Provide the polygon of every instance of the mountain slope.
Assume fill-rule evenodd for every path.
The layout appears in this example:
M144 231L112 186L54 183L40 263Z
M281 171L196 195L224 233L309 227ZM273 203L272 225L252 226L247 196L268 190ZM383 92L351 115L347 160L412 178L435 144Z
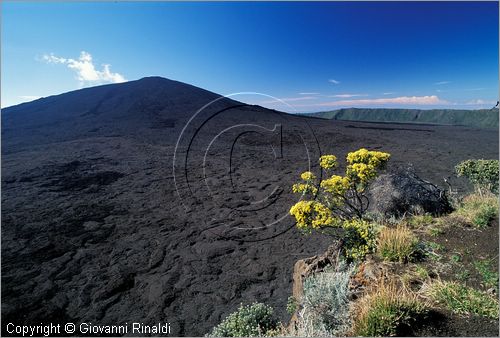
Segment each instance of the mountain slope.
M207 103L221 97L221 95L184 83L159 77L148 77L136 81L92 87L69 92L2 109L2 149L7 151L32 145L72 140L84 137L91 137L120 135L135 136L151 135L149 131L145 134L145 129L158 128L173 128L185 121L200 108ZM224 98L216 103L214 107L224 107L240 103Z
M337 110L307 114L307 116L311 116L337 120L376 122L422 123L450 125L457 125L484 128L498 128L499 124L499 113L498 109L464 110L440 109L427 110L411 109L362 108L347 108Z

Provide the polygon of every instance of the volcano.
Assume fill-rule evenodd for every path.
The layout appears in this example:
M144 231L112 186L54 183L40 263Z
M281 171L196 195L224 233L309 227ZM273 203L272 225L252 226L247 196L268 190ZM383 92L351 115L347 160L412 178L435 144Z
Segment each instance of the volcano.
M286 302L291 293L293 265L297 260L323 252L331 242L330 238L314 234L306 236L296 229L287 211L297 198L290 190L302 171L311 170L321 175L316 163L320 154L335 154L341 159L350 151L365 147L392 153L391 166L405 166L412 162L420 176L439 185L452 175L454 165L467 158L498 158L498 131L464 127L336 121L292 115L237 101L187 84L158 77L149 77L140 80L83 89L2 109L2 320L16 324L67 323L115 324L136 322L152 325L169 322L172 335L202 336L242 303L263 302L273 306L282 321L287 321ZM457 190L469 189L464 181L449 179Z

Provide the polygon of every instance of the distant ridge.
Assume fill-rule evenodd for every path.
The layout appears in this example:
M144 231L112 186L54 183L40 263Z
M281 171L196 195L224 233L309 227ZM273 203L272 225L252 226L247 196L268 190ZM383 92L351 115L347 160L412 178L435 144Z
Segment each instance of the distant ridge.
M419 123L435 124L442 125L456 125L492 129L499 127L499 111L497 108L491 109L469 110L439 109L426 110L414 109L397 109L375 108L347 108L337 110L305 114L303 115L328 119L354 121L377 122Z

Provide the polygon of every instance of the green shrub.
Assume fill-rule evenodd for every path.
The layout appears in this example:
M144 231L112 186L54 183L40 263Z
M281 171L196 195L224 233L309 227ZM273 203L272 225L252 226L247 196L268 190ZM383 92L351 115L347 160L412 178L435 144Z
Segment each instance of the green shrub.
M484 286L495 289L498 293L499 281L499 273L493 269L493 261L489 260L474 261L474 267L482 277Z
M298 304L297 300L292 296L290 296L287 301L286 309L289 314L292 314L297 310Z
M479 227L485 227L489 225L490 221L494 219L496 217L497 213L497 208L496 206L488 205L482 205L477 211L476 215L474 216L472 220L473 224Z
M402 328L412 325L419 317L427 312L427 305L418 299L416 295L399 287L394 283L389 284L383 284L375 288L373 292L367 294L360 300L356 307L355 319L353 327L353 334L356 336L366 336L370 337L379 336L396 336Z
M490 193L482 194L476 193L465 197L456 212L468 221L477 227L484 227L488 226L490 222L498 216L499 207L498 204L498 200L496 196Z
M434 299L456 313L463 314L467 314L471 313L492 318L498 319L499 313L498 300L486 293L466 286L455 282L451 282L435 281L427 287L427 293Z
M255 303L251 305L242 306L235 312L231 314L218 325L213 330L209 335L212 337L240 337L263 336L270 331L275 331L278 327L278 323L273 316L273 310L271 307L261 303Z
M418 248L418 239L410 229L403 225L399 225L395 228L384 228L380 233L378 239L377 252L380 257L386 260L392 261L407 262L413 260Z
M333 336L344 335L350 325L348 301L350 293L349 288L349 283L350 277L354 270L354 266L348 266L341 262L336 269L331 267L324 271L306 278L303 285L304 293L301 303L301 309L298 314L299 319L296 336Z
M490 191L496 194L498 193L499 183L499 160L466 160L457 165L455 169L458 176L463 176L469 179L479 190Z

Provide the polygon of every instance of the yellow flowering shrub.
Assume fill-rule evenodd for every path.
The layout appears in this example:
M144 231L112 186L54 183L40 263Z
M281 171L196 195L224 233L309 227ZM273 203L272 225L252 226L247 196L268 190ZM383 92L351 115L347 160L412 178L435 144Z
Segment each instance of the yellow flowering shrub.
M334 221L331 210L321 203L316 201L300 201L290 208L290 212L296 219L296 224L299 229L307 230L316 229L333 224Z
M346 159L348 164L346 174L354 184L356 184L358 189L362 189L372 180L377 176L377 171L384 168L390 157L390 154L377 151L372 151L362 148L357 151L349 153Z
M309 194L316 195L316 194L318 190L314 185L305 183L297 183L292 186L292 190L294 193Z
M363 148L350 153L346 157L347 164L345 176L335 175L330 172L338 167L336 155L324 155L320 157L319 164L327 173L327 177L320 182L316 182L317 178L312 172L306 171L300 175L304 182L293 184L292 192L311 196L313 200L301 200L290 209L290 214L295 217L297 227L302 230L308 232L312 230L322 230L333 227L344 229L344 239L345 255L352 259L360 259L373 250L376 243L376 229L373 224L363 219L364 214L368 206L368 199L365 194L370 182L377 176L379 170L383 169L390 158L390 154L377 151L371 151Z
M301 174L301 178L306 181L314 180L316 178L314 174L312 172L308 171L305 172Z
M320 157L319 162L319 163L322 168L326 170L335 169L337 166L337 157L334 155L324 155Z
M359 219L352 219L343 222L342 227L345 231L344 238L345 256L355 260L364 258L366 254L371 252L376 248L377 229L376 225L367 221Z

